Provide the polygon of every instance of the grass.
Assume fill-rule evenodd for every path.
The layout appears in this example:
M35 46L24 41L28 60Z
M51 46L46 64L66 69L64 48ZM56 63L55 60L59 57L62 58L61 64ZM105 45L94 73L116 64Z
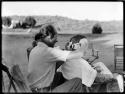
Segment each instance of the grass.
M31 34L24 35L24 34L22 35L2 35L2 57L4 57L7 62L8 66L10 66L10 67L14 64L19 64L23 73L26 78L27 75L27 68L28 62L26 50L30 45L31 47L31 43L33 39L33 35ZM93 42L95 48L99 50L100 50L99 57L99 59L94 62L101 62L99 61L103 62L112 72L114 69L114 44L118 42L117 41L115 42L110 43L110 45L106 43L111 41L115 39L120 41L122 44L122 40L118 38L120 38L124 36L122 35L124 34L120 33L120 36L116 36L119 35L119 33L104 33L100 35L101 34L92 34L86 33L88 34L84 34L88 39L91 42ZM66 43L70 38L71 37L75 35L73 34L59 34L58 41L59 42L55 45L58 45L63 49ZM4 78L6 86L7 87L8 85L8 80L5 74L5 80ZM111 37L115 35L116 35L115 37Z
M23 73L26 78L27 74L27 68L28 62L26 50L30 45L31 47L31 41L32 43L34 33L36 33L38 30L40 25L45 23L54 22L54 26L55 25L60 28L60 31L58 33L60 34L58 38L58 43L55 45L59 45L63 50L64 48L64 46L69 39L73 36L73 34L81 33L85 35L88 38L89 42L93 42L95 48L99 50L100 50L99 57L99 59L94 62L102 62L112 71L114 71L114 44L123 44L123 22L121 21L112 21L104 22L85 20L83 21L71 19L66 17L54 16L34 16L34 17L36 20L37 21L36 28L32 28L31 31L33 34L27 34L29 33L22 34L22 32L26 32L29 30L27 29L20 29L22 28L16 29L2 29L2 32L8 32L13 33L20 32L17 34L11 34L5 35L7 34L2 34L2 57L4 57L7 62L7 65L11 67L14 64L19 64ZM103 30L103 34L91 34L91 30L94 24L97 23L97 22L101 24ZM25 16L12 16L11 18L15 20L24 20L25 18ZM5 87L8 87L8 79L5 73L4 75Z

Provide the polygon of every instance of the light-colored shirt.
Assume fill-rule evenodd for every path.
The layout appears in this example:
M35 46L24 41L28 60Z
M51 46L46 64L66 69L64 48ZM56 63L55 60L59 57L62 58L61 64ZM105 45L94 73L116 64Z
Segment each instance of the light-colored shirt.
M56 61L66 61L66 59L68 55L71 52L69 51L65 51L55 48L48 47L47 45L41 42L38 42L38 45L34 48L32 50L29 57L28 71L28 75L27 77L29 84L30 88L38 87L43 88L49 86L53 80L55 71Z
M87 85L85 86L91 87L91 86L93 83L96 77L97 73L97 71L93 69L89 63L82 58L79 58L75 59L67 60L64 64L60 66L57 70L58 71L62 72L62 73L64 77L65 78L70 80L71 79L77 77L82 79L82 84Z

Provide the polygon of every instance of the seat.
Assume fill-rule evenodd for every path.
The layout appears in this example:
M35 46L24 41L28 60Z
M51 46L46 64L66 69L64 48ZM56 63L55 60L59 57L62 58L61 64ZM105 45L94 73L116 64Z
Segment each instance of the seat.
M117 44L115 44L114 47L114 64L115 66L114 67L115 71L123 71L123 45Z
M96 59L99 59L99 52L101 52L97 49L95 49L94 44L90 42L88 46L88 50L87 54L90 54L87 56L89 56L86 60L90 63L88 64L92 64Z
M11 76L12 76L15 83L18 88L18 91L21 92L31 92L31 91L24 76L18 64L14 64L16 65L13 65L11 69L10 68Z

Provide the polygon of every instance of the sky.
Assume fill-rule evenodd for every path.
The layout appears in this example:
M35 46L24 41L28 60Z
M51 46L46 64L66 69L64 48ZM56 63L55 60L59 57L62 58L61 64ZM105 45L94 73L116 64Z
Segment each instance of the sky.
M15 1L17 2L12 1L14 2L2 2L2 16L6 16L17 15L21 16L21 15L25 16L40 15L60 16L67 17L74 19L81 20L87 20L85 19L92 20L104 21L115 20L123 20L123 2L86 2L88 1L81 2L83 1L75 2L65 2L67 1L59 2L55 1L51 2L40 1L34 2L24 2Z

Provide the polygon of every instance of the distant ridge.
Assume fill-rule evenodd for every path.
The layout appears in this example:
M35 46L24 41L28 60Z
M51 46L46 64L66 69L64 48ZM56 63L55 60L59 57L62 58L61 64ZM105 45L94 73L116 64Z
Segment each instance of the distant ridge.
M92 28L94 24L99 23L101 24L102 28L104 33L119 32L123 32L123 21L119 20L121 21L101 21L87 20L88 19L84 20L77 20L66 17L58 16L32 16L36 19L37 23L36 25L44 24L45 23L54 22L54 24L58 26L60 28L60 32L58 33L70 33L68 34L73 33L91 33ZM12 19L17 20L24 20L26 16L21 16L13 15L15 16L10 16Z

